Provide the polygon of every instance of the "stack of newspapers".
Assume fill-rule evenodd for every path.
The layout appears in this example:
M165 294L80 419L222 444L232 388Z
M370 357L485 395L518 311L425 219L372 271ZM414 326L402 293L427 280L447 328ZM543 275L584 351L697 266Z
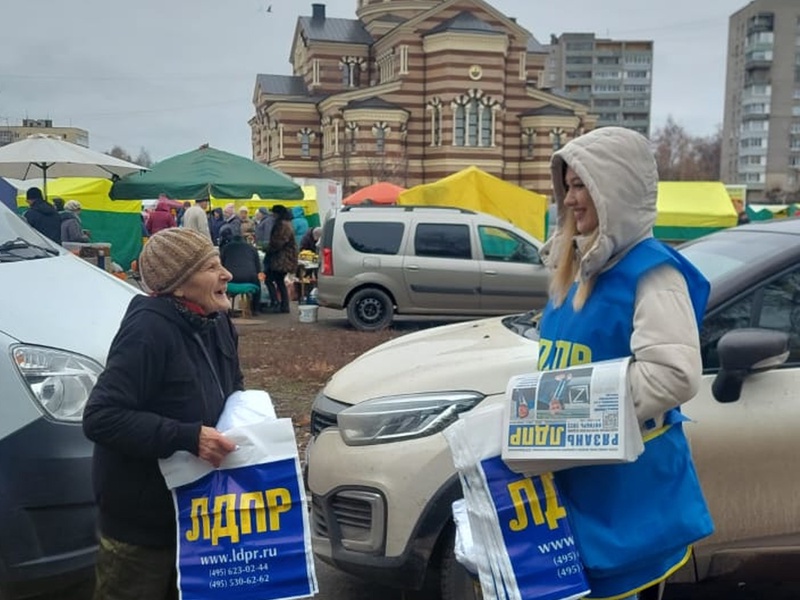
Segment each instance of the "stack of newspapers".
M502 445L502 459L512 470L523 473L541 473L584 465L632 462L643 452L644 448L639 425L627 387L627 372L630 358L601 362L562 369L517 376L510 379L506 390Z
M463 414L445 433L464 492L464 500L454 504L454 514L458 529L455 556L469 569L477 571L483 598L489 600L571 600L586 596L590 591L566 515L550 473L540 476L526 477L510 470L501 459L501 438L498 434L504 420L504 406L498 404Z

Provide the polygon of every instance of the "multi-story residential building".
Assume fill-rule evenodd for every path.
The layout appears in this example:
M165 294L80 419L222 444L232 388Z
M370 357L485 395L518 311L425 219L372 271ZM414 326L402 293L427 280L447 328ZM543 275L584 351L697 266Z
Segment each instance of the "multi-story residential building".
M796 0L754 0L730 17L721 169L723 181L730 184L747 184L749 200L760 200L800 189L800 3Z
M71 127L63 127L53 126L52 119L23 119L22 124L18 126L6 125L0 125L0 146L15 142L34 134L45 134L63 139L70 142L86 147L89 147L89 135L87 131L79 128Z
M629 128L649 136L651 109L653 50L653 41L625 41L596 38L594 33L565 33L560 36L551 36L544 82L550 87L561 91L566 97L587 104L593 114L597 114L597 127L613 125Z
M546 194L550 193L549 160L554 148L594 127L596 120L585 105L545 91L541 82L547 51L525 28L483 0L357 0L356 19L330 18L324 4L312 4L312 16L298 18L290 56L294 75L257 75L253 102L256 114L251 120L253 158L297 177L323 177L340 180L346 193L381 179L407 186L431 182L472 165L524 187Z

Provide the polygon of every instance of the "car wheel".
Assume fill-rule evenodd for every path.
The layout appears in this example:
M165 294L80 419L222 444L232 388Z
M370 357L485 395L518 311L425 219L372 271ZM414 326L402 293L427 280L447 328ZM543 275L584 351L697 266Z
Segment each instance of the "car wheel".
M446 540L442 551L441 568L441 600L482 600L482 596L480 584L477 578L473 576L456 560L454 546L454 535L450 534Z
M376 331L386 328L391 324L393 317L393 303L389 295L377 288L365 288L356 292L349 301L347 308L348 319L352 326L361 331Z

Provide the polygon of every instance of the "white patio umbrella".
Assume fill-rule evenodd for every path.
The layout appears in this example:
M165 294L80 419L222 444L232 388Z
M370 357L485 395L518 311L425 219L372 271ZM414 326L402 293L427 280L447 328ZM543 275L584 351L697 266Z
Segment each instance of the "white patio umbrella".
M0 147L0 176L21 180L42 178L45 197L48 178L65 177L90 177L117 178L135 172L146 170L143 166L123 160L53 137L42 134L35 134L17 142Z

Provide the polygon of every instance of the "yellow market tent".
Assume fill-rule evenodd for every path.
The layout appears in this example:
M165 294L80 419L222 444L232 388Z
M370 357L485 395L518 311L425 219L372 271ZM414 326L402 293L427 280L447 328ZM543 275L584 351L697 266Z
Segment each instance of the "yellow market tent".
M211 204L212 208L223 208L226 204L234 203L237 208L244 206L248 208L250 216L254 215L258 208L263 207L270 208L278 203L291 209L297 206L302 207L306 218L312 228L321 225L321 220L316 196L317 191L315 186L301 186L305 197L301 200L287 200L263 199L256 195L249 199L222 199L214 197L211 198Z
M47 199L52 203L53 198L60 197L66 202L70 200L78 200L82 208L80 216L83 228L90 231L92 243L110 243L112 260L127 270L133 260L137 258L142 248L141 202L137 200L113 201L108 197L112 183L109 179L61 177L47 181ZM21 189L17 197L18 212L23 213L27 208L25 189Z
M522 188L491 175L473 166L435 182L414 187L401 193L398 199L398 204L409 205L424 205L453 206L490 214L510 222L541 240L545 240L546 226L547 198L543 195Z
M677 182L669 181L658 183L657 209L658 213L654 233L657 238L669 241L681 241L693 239L720 229L737 225L738 216L725 186L720 182Z

